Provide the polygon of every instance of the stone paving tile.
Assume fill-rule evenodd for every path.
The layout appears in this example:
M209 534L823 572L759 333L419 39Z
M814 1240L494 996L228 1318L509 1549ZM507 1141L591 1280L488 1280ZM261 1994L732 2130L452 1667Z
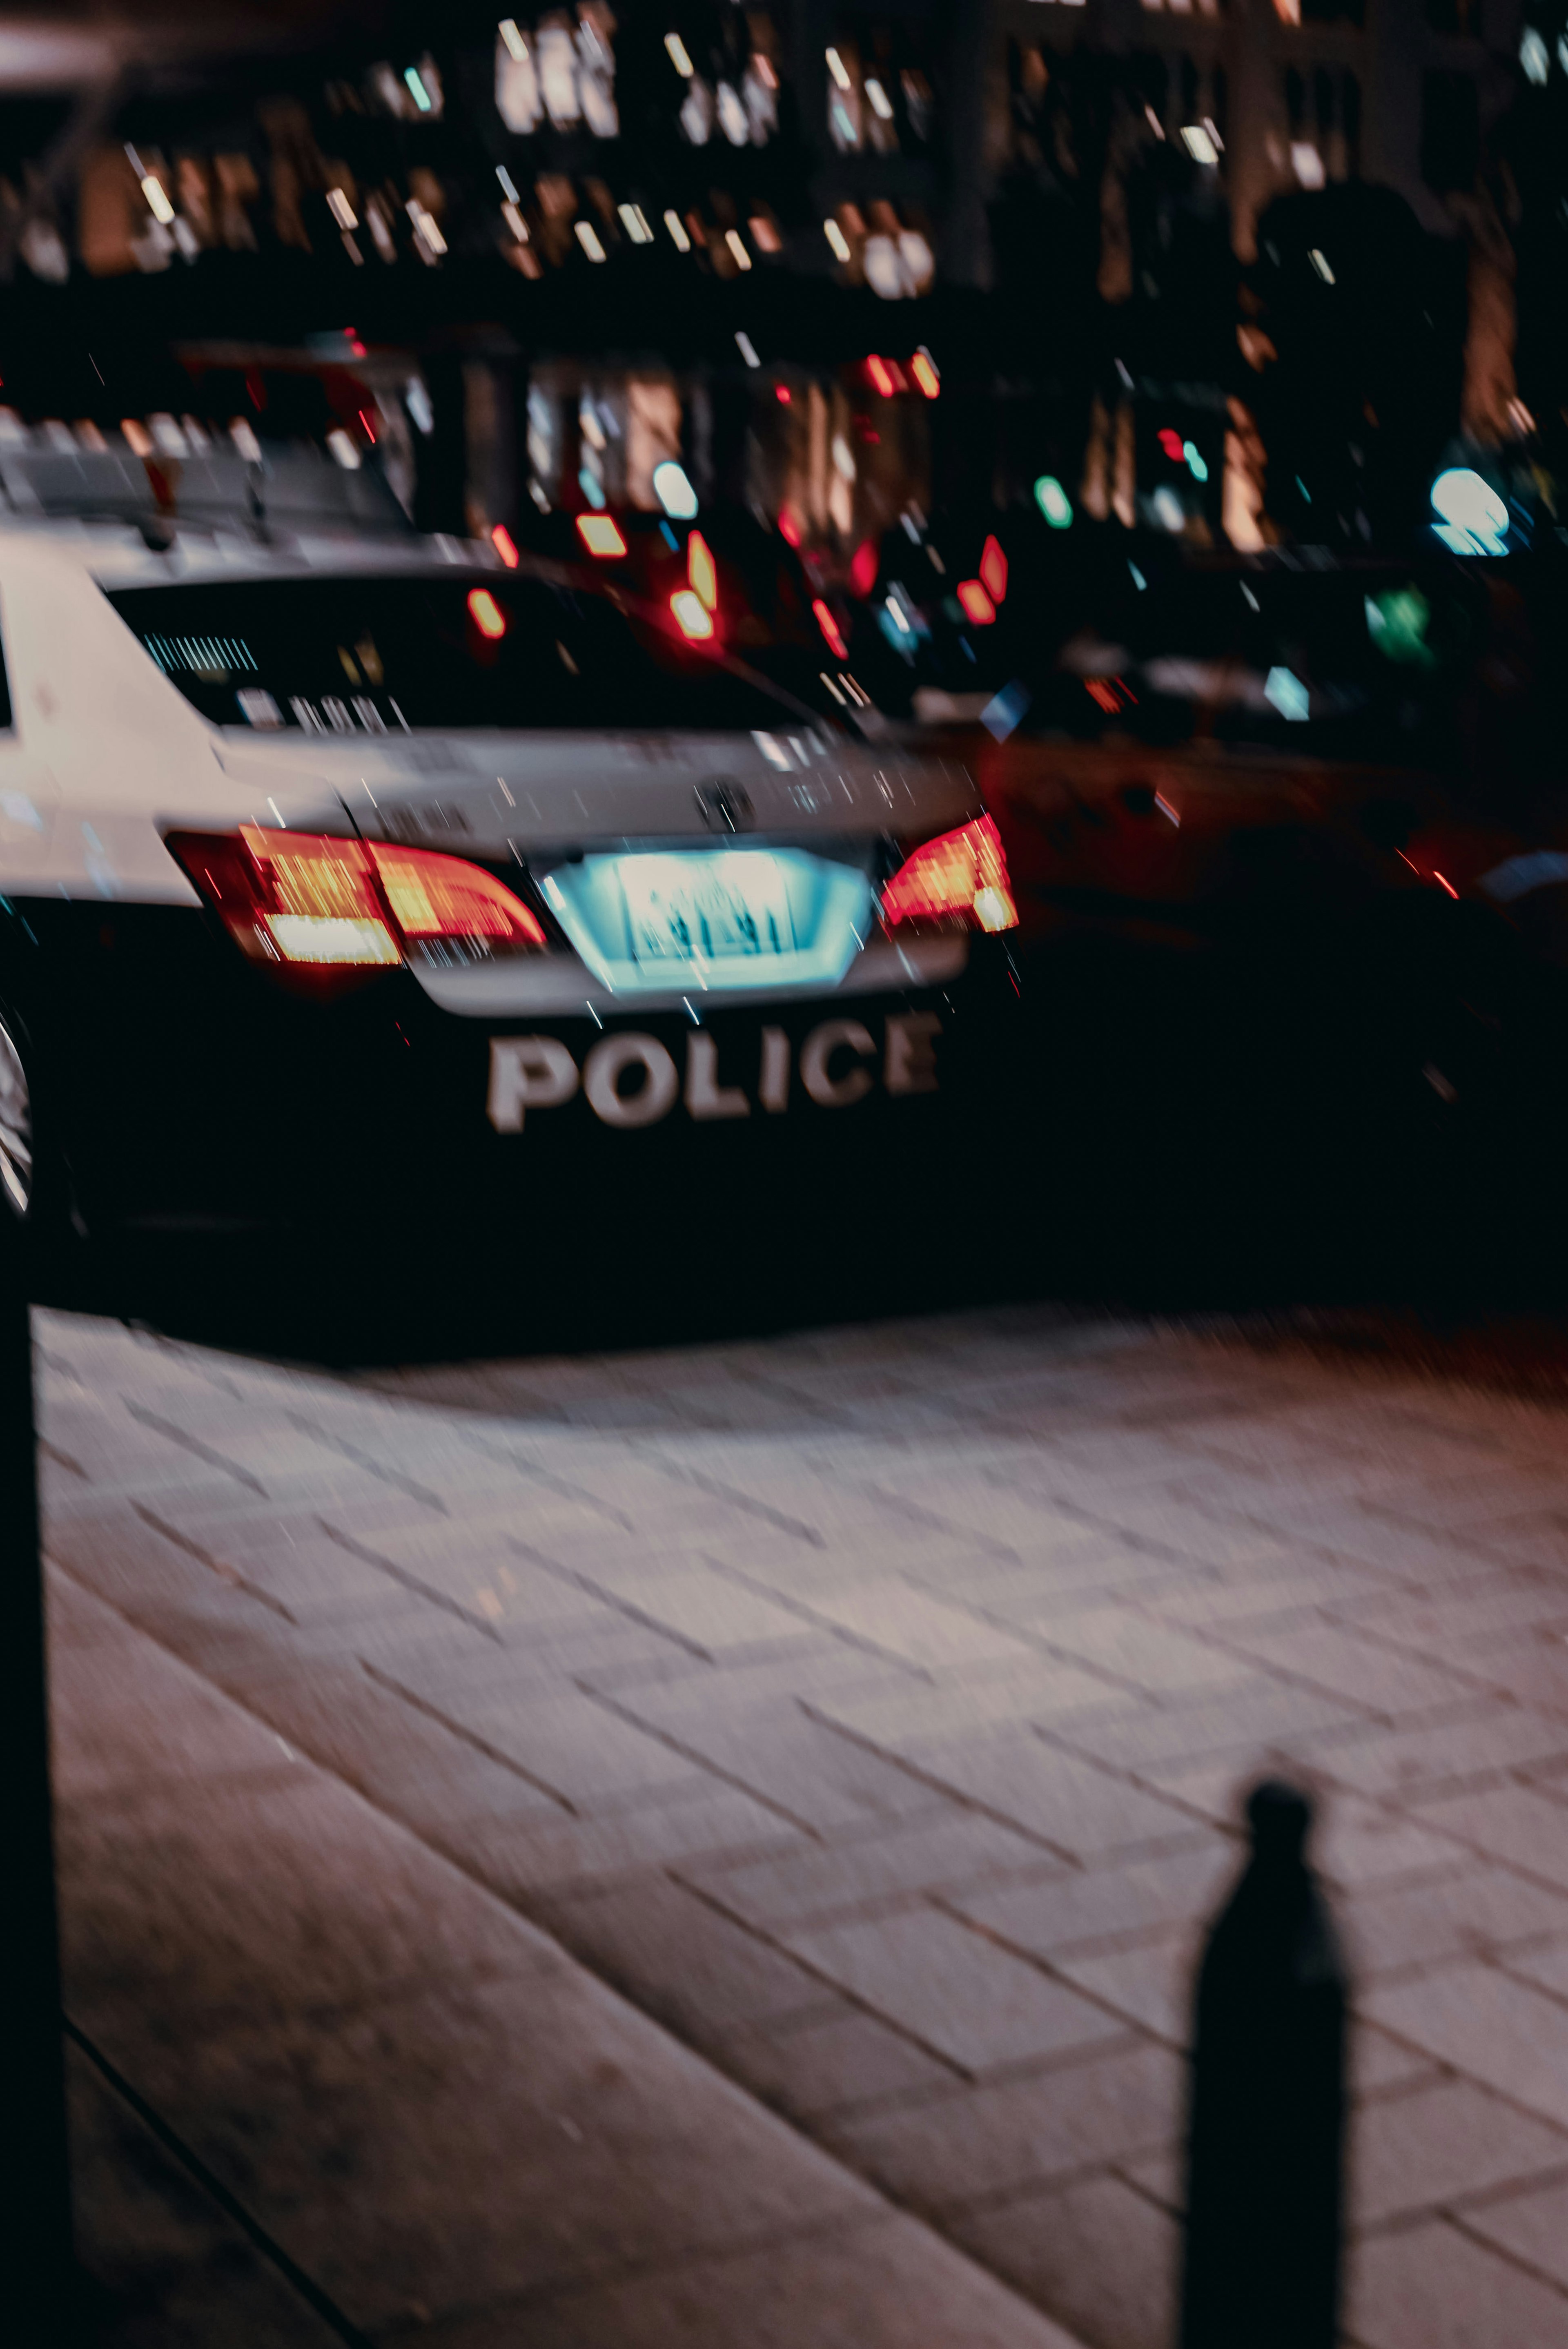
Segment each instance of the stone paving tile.
M1568 1899L1503 1870L1477 1864L1417 1881L1371 1887L1345 1903L1343 1920L1349 1935L1357 1978L1363 1981L1460 1955L1491 1955L1509 1951L1511 1963L1524 1965L1518 1948L1568 1934Z
M933 1690L930 1678L887 1658L874 1656L825 1630L812 1647L792 1647L786 1655L744 1655L716 1665L711 1660L688 1655L672 1658L672 1667L619 1700L624 1709L676 1738L696 1723L714 1723L727 1719L794 1721L807 1705L817 1707L840 1692Z
M53 1700L56 1795L60 1800L104 1796L123 1803L149 1790L177 1790L189 1785L195 1764L208 1756L211 1726L232 1713L232 1708L203 1684L197 1684L185 1705L173 1710L160 1697L126 1683L114 1640L83 1649L81 1624L86 1612L86 1599L64 1576L55 1569L48 1577L51 1649L57 1652L69 1647L78 1650ZM227 1766L253 1773L277 1774L290 1764L275 1734L258 1722L246 1720L241 1735L232 1740Z
M1568 2003L1568 1936L1546 1945L1510 1950L1502 1953L1502 1961L1509 1971L1545 1989Z
M417 1685L437 1705L443 1703L448 1685L479 1703L593 1692L598 1683L641 1676L653 1678L702 1661L666 1635L613 1609L531 1628L496 1619L476 1600L471 1621L488 1636L483 1646L469 1646L459 1658L433 1660Z
M1111 1606L1052 1616L1046 1635L1053 1647L1153 1694L1191 1695L1237 1687L1253 1676L1250 1667L1212 1645L1169 1626L1158 1624L1127 1608Z
M531 1684L517 1690L493 1684L475 1688L449 1671L433 1675L405 1664L386 1677L576 1809L693 1780L696 1765L587 1696L570 1691L546 1694Z
M1428 1801L1421 1806L1421 1818L1486 1854L1568 1891L1568 1806L1528 1786L1510 1783L1486 1790Z
M1082 1713L1097 1714L1125 1702L1125 1692L1077 1667L1043 1653L1026 1667L1005 1666L993 1675L910 1679L899 1683L811 1698L814 1715L892 1754L911 1753L944 1737L963 1737L998 1724L1066 1721Z
M604 1590L657 1627L670 1630L706 1655L716 1658L758 1646L810 1641L818 1636L812 1622L704 1566L665 1574L626 1572L612 1577L600 1565L584 1571L593 1587Z
M1477 1588L1432 1599L1418 1592L1387 1592L1334 1604L1334 1613L1346 1622L1367 1626L1378 1639L1440 1661L1452 1652L1485 1651L1515 1640L1521 1631L1537 1627L1568 1624L1568 1581L1502 1573Z
M552 1898L542 1909L552 1931L634 2001L705 2047L735 2033L840 2008L830 1989L783 1950L766 1942L717 1912L686 1887L650 1877L613 1889Z
M920 1753L921 1765L927 1776L1064 1852L1078 1857L1195 1835L1194 1822L1175 1806L1116 1776L1054 1750L1037 1737L1022 1733L965 1742L947 1741Z
M970 2073L1093 2045L1120 2036L1121 2026L1090 2003L940 1911L925 1909L824 1928L791 1930L787 1944L819 1971L926 2045Z
M449 1814L431 1837L505 1899L530 1911L554 1895L608 1889L632 1878L646 1878L649 1869L686 1862L739 1861L815 1847L797 1825L736 1788L713 1781L704 1786L680 1788L680 1799L651 1802L585 1818L568 1816L558 1806L500 1817ZM401 1801L396 1783L387 1792L387 1806L410 1824L417 1824L424 1806L418 1796ZM378 1797L382 1783L377 1776L366 1790Z
M1407 1878L1446 1872L1462 1864L1446 1835L1429 1830L1423 1814L1418 1821L1408 1818L1396 1809L1346 1794L1331 1806L1314 1839L1316 1865L1330 1884L1349 1894Z
M1362 2100L1397 2092L1440 2075L1440 2068L1430 2054L1399 2041L1368 2023L1359 2009L1349 2039L1347 2066L1353 2100Z
M1344 1700L1359 1702L1387 1719L1457 1702L1475 1692L1475 1683L1454 1671L1399 1655L1345 1630L1326 1624L1270 1632L1258 1627L1230 1631L1226 1643L1291 1677L1310 1682Z
M1493 1968L1475 1961L1448 1965L1412 1980L1371 1984L1359 1994L1360 2009L1388 2031L1559 2127L1568 2130L1568 2006Z
M1568 2133L1553 2129L1462 2080L1445 2080L1367 2105L1358 2116L1350 2162L1357 2220L1363 2227L1464 2200L1491 2189L1561 2170L1568 2161Z
M1461 1863L1453 1839L1393 1810L1346 1793L1327 1805L1314 1838L1315 1863L1329 1883L1347 1890L1454 1868ZM1270 1754L1262 1754L1245 1770L1213 1762L1150 1774L1157 1785L1217 1823L1237 1830L1241 1826L1243 1798L1248 1786L1263 1776L1279 1775L1280 1764ZM1309 1780L1311 1772L1298 1771L1295 1775Z
M989 2201L1005 2193L1073 2176L1102 2164L1134 2160L1145 2148L1166 2146L1181 2130L1184 2084L1181 2068L1167 2051L1125 2041L1105 2052L1055 2064L1047 2072L906 2102L896 2109L838 2120L830 2141L889 2191L925 2212L938 2213Z
M1373 1608L1389 1596L1387 1579L1375 1569L1283 1549L1278 1556L1145 1594L1140 1603L1154 1618L1196 1630L1256 1622L1276 1627L1325 1607L1341 1617L1353 1612L1360 1601Z
M1158 1767L1247 1752L1266 1738L1272 1744L1357 1725L1364 1718L1328 1696L1248 1671L1221 1697L1200 1696L1159 1705L1101 1707L1090 1717L1050 1723L1052 1738L1113 1767L1153 1775Z
M1196 1578L1207 1587L1217 1585L1218 1577L1190 1561L1177 1562L1107 1537L1095 1548L1077 1546L1063 1556L1042 1557L1025 1551L1014 1559L996 1560L975 1599L990 1617L1022 1631L1050 1637L1051 1627L1064 1617L1109 1602L1140 1604L1150 1601L1179 1585L1189 1588Z
M1127 1934L1148 1932L1212 1916L1222 1895L1238 1872L1243 1856L1235 1842L1212 1836L1169 1857L1117 1868L1060 1871L1041 1882L949 1892L947 1903L1010 1945L1038 1957Z
M1170 2315L1179 2269L1179 2232L1167 2213L1115 2177L1104 2176L1054 2192L1027 2195L992 2209L969 2215L951 2224L953 2238L976 2259L1047 2308L1097 2349L1165 2349L1171 2333Z
M1568 2291L1568 2177L1538 2190L1527 2189L1465 2210L1466 2230L1478 2234Z
M666 1733L674 1745L819 1833L923 1814L941 1806L942 1794L906 1771L798 1713L764 1715L749 1722L742 1715L707 1721L690 1709ZM640 1686L624 1691L619 1702L644 1719L649 1692Z
M844 2002L840 2010L774 2029L732 2033L717 2051L725 2070L782 2111L810 2123L952 2085L953 2069L886 2023Z
M1191 2043L1196 1969L1202 1953L1202 1935L1189 1929L1119 1950L1089 1953L1076 1951L1059 1954L1053 1961L1055 1970L1108 2007L1178 2050Z
M1382 1730L1310 1741L1314 1767L1325 1776L1369 1796L1396 1797L1420 1804L1452 1790L1454 1783L1568 1760L1568 1722L1558 1722L1519 1706L1491 1701L1431 1726L1390 1732Z
M1490 1545L1494 1528L1503 1531L1525 1518L1548 1514L1562 1503L1564 1485L1560 1472L1546 1468L1533 1469L1522 1460L1501 1458L1490 1461L1471 1460L1460 1471L1449 1461L1449 1472L1416 1481L1396 1495L1383 1494L1377 1504L1380 1512L1444 1530L1470 1532Z
M1472 1539L1493 1557L1518 1564L1559 1571L1568 1570L1568 1525L1560 1507L1471 1529Z
M1362 2349L1568 2349L1568 2298L1446 2223L1436 2221L1364 2243L1353 2263L1347 2330Z
M996 1662L1019 1663L1031 1652L1026 1643L958 1607L947 1605L898 1578L890 1576L836 1594L817 1590L810 1601L813 1613L913 1665L937 1668Z
M965 1884L1037 1875L1049 1864L1037 1846L982 1816L953 1807L911 1822L779 1857L694 1874L690 1868L681 1871L722 1907L763 1930L830 1917L914 1894L943 1891L958 1899Z
M1217 1513L1233 1514L1295 1551L1306 1550L1390 1573L1403 1582L1415 1578L1438 1588L1449 1581L1472 1581L1496 1566L1477 1545L1448 1541L1426 1530L1378 1520L1347 1501L1329 1499L1316 1480L1309 1478L1295 1488L1283 1488L1262 1479L1216 1474L1206 1484Z

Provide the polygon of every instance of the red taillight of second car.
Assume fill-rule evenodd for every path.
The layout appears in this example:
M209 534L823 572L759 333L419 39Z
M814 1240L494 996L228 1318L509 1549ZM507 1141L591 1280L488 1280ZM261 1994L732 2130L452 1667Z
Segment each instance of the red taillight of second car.
M985 815L955 831L928 842L913 851L882 892L882 916L890 928L907 922L962 920L966 926L995 934L1016 926L1018 917L1010 885L1004 849L993 818Z
M481 940L488 947L515 950L543 947L546 933L531 911L482 867L438 853L392 844L245 826L234 834L171 833L166 844L245 953L254 960L327 981L402 961L407 947L447 940Z
M823 638L837 659L848 659L848 649L831 609L822 597L814 598L811 608Z

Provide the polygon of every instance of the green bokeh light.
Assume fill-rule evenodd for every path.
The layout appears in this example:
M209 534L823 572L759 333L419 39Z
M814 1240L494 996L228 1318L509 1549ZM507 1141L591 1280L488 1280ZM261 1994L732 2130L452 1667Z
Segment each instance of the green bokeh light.
M1363 599L1371 643L1389 660L1398 664L1430 667L1437 657L1425 638L1431 610L1426 597L1413 585Z
M1058 478L1044 473L1034 483L1034 493L1040 510L1048 525L1057 530L1070 527L1074 519L1074 508Z

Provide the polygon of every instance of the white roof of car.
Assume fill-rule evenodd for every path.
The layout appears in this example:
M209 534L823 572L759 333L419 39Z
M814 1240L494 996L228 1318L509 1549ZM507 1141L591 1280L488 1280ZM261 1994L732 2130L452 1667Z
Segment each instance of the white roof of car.
M0 546L9 557L36 552L46 559L74 561L105 587L149 586L246 578L279 578L320 573L410 574L454 565L500 571L501 561L487 542L445 536L366 537L343 533L280 533L267 542L236 530L204 530L176 523L169 548L150 547L140 531L127 525L67 519L45 521L0 513Z

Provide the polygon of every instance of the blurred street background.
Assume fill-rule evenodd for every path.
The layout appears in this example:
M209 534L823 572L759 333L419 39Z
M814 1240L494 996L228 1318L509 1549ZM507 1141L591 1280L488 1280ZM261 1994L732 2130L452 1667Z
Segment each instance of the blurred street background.
M1568 1394L1560 1171L1568 1133L1568 0L576 0L502 17L461 0L0 10L0 541L73 547L139 632L135 597L263 590L231 628L196 601L139 638L249 842L356 854L359 898L263 896L249 930L173 774L133 768L160 865L155 886L80 781L102 745L32 681L26 593L0 568L10 691L0 837L0 1212L30 1216L77 2239L98 2348L1158 2349L1174 2340L1192 1968L1242 1857L1244 1793L1274 1773L1316 1797L1315 1861L1347 1940L1354 2013L1346 2339L1357 2349L1568 2349ZM641 1092L590 1081L614 991L572 925L571 874L645 839L562 754L572 827L530 797L542 719L528 699L409 718L330 595L379 566L464 588L464 692L531 626L588 761L630 736L711 864L771 801L826 827L875 787L863 917L903 1008L745 1040L677 992L648 1013ZM630 663L582 673L537 588L711 653L775 715L605 714ZM483 883L567 991L503 998L481 920L388 912L398 853ZM356 932L335 959L389 964L339 1006L273 988L290 920ZM315 570L327 682L260 672L264 595ZM879 1123L818 1166L836 1118L925 1110L938 1067L956 1130ZM353 762L307 806L261 757ZM906 771L967 797L916 832ZM213 960L157 959L175 919Z

